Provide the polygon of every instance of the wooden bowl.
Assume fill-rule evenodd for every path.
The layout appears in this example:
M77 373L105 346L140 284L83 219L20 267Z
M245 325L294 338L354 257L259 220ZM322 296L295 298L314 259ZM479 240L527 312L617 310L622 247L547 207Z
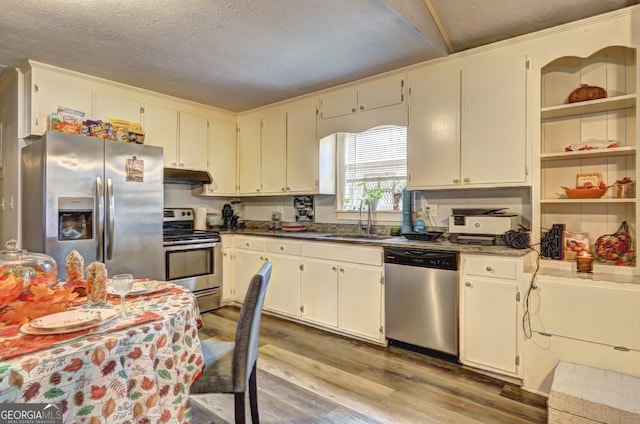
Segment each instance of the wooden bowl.
M569 198L576 199L594 199L601 198L607 192L608 188L602 189L598 188L578 189L574 189L564 188L566 194Z

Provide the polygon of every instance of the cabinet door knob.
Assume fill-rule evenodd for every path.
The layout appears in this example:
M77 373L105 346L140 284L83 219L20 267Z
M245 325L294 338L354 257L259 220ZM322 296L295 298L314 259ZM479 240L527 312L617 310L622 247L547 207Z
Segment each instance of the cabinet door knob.
M471 181L470 178L466 177L464 178L464 182L469 183Z
M486 266L486 271L489 272L493 272L493 268L490 266Z
M355 114L356 110L355 108L354 108L352 108L352 112L354 112Z
M283 251L284 251L284 246L280 246L280 250Z
M337 269L336 265L335 267L334 265L332 268L333 271L336 271Z
M470 287L472 287L472 284L470 282L466 282L465 285L465 286Z
M286 190L285 187L282 187L281 190L283 192L287 191Z
M456 178L452 180L454 181L453 182L457 184L458 183L461 181L457 178Z
M268 257L264 257L264 261L267 262L269 261Z
M345 271L345 269L341 267L340 270L340 272L344 273Z
M286 190L289 191L291 190L290 187L286 187Z
M364 106L361 105L360 108L360 110L364 110L365 109Z
M251 243L247 242L244 244L248 247L251 245L249 244Z

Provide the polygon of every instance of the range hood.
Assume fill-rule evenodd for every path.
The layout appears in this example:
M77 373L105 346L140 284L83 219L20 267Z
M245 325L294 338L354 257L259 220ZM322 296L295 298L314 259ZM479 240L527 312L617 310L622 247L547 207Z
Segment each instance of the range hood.
M206 171L177 168L172 168L164 167L164 183L183 184L197 185L204 184L209 184L213 181L211 175Z

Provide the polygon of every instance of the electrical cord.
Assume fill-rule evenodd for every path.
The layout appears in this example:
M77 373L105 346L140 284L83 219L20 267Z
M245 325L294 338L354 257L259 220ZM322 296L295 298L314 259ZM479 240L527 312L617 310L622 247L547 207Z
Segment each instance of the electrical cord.
M536 268L534 272L530 281L529 286L527 290L523 300L524 304L523 311L522 324L523 332L525 339L531 339L532 335L531 321L530 308L530 299L531 291L536 289L537 287L535 280L538 272L540 268L540 257L542 256L541 252L537 252L534 248L530 248L537 253L536 260Z
M503 240L508 247L519 249L525 249L530 247L530 237L528 233L530 230L521 225L520 224L520 228L517 230L510 230L502 235Z

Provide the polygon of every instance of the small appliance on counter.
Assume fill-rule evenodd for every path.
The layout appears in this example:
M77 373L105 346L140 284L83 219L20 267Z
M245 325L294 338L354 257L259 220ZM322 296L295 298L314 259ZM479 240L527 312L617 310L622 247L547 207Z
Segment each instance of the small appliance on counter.
M232 200L231 204L224 204L222 210L222 229L235 229L244 228L244 224L240 217L239 212L240 208L236 205L231 206L234 202Z
M490 245L504 245L502 238L503 234L511 230L516 230L520 223L520 216L516 214L511 214L505 213L506 208L475 208L463 209L453 208L452 215L449 219L449 240L454 243L467 244Z
M272 214L268 229L271 230L279 230L282 228L281 213L276 211L272 213Z
M222 210L222 221L223 219L222 227L225 229L231 229L232 227L232 219L234 216L234 212L231 205L229 204L224 204ZM237 218L235 222L237 223Z

